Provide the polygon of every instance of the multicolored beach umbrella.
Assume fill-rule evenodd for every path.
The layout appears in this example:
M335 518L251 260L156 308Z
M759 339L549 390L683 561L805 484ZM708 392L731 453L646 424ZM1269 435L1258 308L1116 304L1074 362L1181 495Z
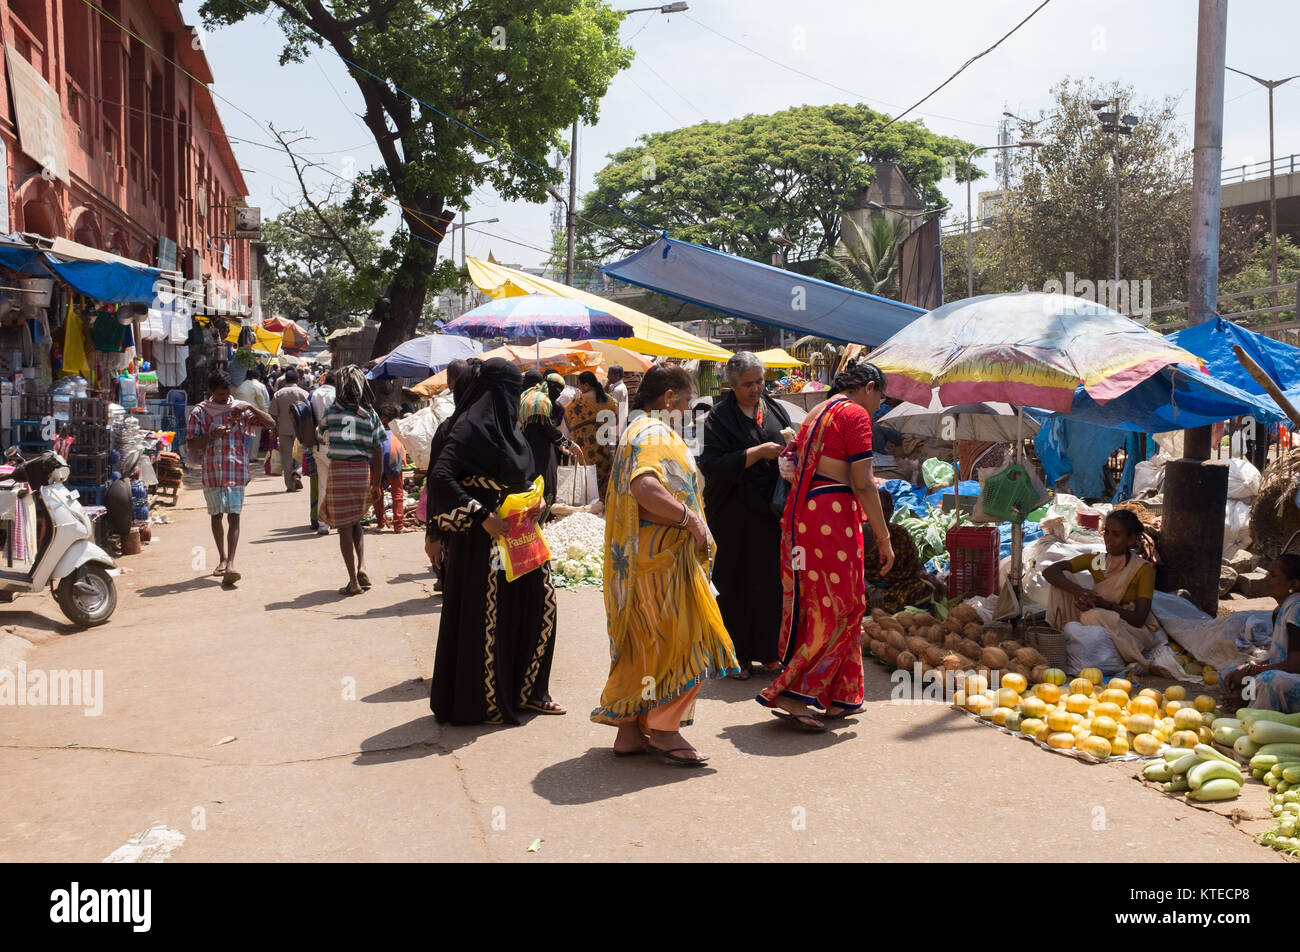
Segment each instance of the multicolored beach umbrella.
M935 387L943 406L992 401L1068 413L1079 386L1099 405L1122 395L1168 365L1181 363L1201 367L1199 358L1116 311L1075 296L1035 292L972 297L941 306L914 321L871 353L868 359L886 373L889 397L929 407Z
M474 337L537 338L561 337L573 340L597 338L616 339L632 335L632 325L608 313L574 300L554 295L537 293L499 298L469 311L444 326L445 333Z

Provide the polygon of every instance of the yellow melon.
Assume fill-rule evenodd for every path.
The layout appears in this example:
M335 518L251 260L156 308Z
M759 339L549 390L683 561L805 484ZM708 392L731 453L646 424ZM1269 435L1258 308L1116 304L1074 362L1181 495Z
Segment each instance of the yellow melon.
M1117 721L1124 716L1124 710L1122 706L1112 702L1106 701L1097 704L1093 709L1093 716L1104 716L1109 717Z
M1138 733L1132 740L1132 748L1136 753L1146 756L1157 754L1163 743L1159 738L1150 733Z
M1075 739L1073 735L1067 732L1057 732L1049 735L1046 742L1050 747L1058 749L1072 749L1075 743Z
M1047 739L1053 732L1049 726L1045 723L1043 723L1035 730L1033 736L1039 743L1046 742Z
M977 674L965 679L964 688L968 693L981 693L987 690L989 686L987 678L983 675Z
M1051 712L1047 715L1046 722L1053 731L1068 731L1075 724L1068 712L1059 709Z
M1205 684L1212 686L1219 683L1219 675L1217 670L1208 667L1203 670L1202 676Z
M1156 700L1148 696L1140 695L1131 699L1128 706L1128 710L1133 714L1153 716L1153 717L1159 713L1160 709Z
M1066 712L1071 719L1072 723L1076 725L1084 723L1085 719L1085 715L1077 712Z
M1216 704L1215 700L1211 697L1206 695L1198 695L1193 702L1193 707L1200 712L1210 712L1214 711Z
M1170 700L1166 702L1164 710L1166 714L1171 717L1175 715L1177 711L1185 707L1186 706L1183 701L1177 700Z
M1092 696L1094 689L1094 683L1086 678L1081 677L1073 679L1069 683L1069 694L1080 694L1088 696Z
M1079 673L1079 677L1087 679L1094 684L1098 684L1103 680L1103 675L1099 668L1085 668Z
M1099 701L1112 703L1121 708L1125 708L1129 705L1130 701L1129 695L1123 691L1111 688L1107 688L1099 694Z
M1164 690L1166 700L1176 700L1180 701L1186 698L1186 691L1184 687L1180 685L1172 685Z
M1138 692L1139 696L1152 698L1159 705L1163 705L1164 698L1161 692L1152 688L1144 688Z
M1201 741L1196 732L1188 730L1186 731L1176 731L1169 739L1170 744L1174 747L1188 749L1194 748Z
M1057 685L1064 685L1067 679L1067 675L1063 670L1054 668L1047 668L1042 675L1042 682Z
M1026 697L1021 700L1019 704L1019 708L1024 715L1028 717L1041 719L1047 716L1048 707L1046 702L1037 697Z
M1112 677L1106 685L1106 688L1123 691L1127 694L1132 692L1132 685L1130 681L1126 679L1118 677Z
M1019 694L1023 694L1027 687L1027 680L1024 676L1013 672L1002 674L1000 681L1000 687L1013 689Z
M957 689L953 695L953 706L958 707L965 707L966 695L965 690Z
M1071 693L1066 701L1067 710L1073 713L1084 713L1088 711L1091 705L1091 698L1085 694L1079 693Z
M1033 690L1035 696L1050 704L1056 703L1060 700L1061 694L1060 688L1054 684L1045 682L1034 685Z
M1132 714L1126 719L1125 726L1130 734L1136 734L1148 733L1154 728L1155 722L1149 714L1141 713L1139 714Z
M1203 726L1197 729L1197 734L1202 744L1211 745L1214 741L1214 734L1212 728L1207 726Z
M1010 708L1016 707L1021 701L1019 693L1009 688L999 688L996 693L996 699L998 706Z
M1108 739L1114 738L1117 732L1118 726L1116 722L1113 718L1106 716L1099 716L1093 718L1092 727L1092 734Z
M1003 706L993 709L990 719L999 726L1005 726L1007 719L1013 712L1011 708Z
M1112 755L1117 756L1122 756L1128 753L1130 746L1129 739L1123 736L1118 736L1110 741L1111 745Z
M1185 707L1178 710L1174 713L1174 725L1177 730L1189 730L1194 731L1202 726L1202 722L1200 713L1192 708Z
M1082 740L1076 742L1076 746L1081 750L1099 759L1106 759L1112 755L1112 746L1109 740L1094 734Z
M1020 732L1033 737L1045 724L1041 719L1033 718L1023 718L1019 727Z

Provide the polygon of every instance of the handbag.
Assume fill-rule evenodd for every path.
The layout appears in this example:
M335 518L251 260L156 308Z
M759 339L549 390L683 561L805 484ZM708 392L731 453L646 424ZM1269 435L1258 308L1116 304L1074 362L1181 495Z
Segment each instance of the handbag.
M556 501L577 508L599 500L596 465L569 464L559 466L557 474L557 482Z
M789 493L790 485L786 480L778 476L777 481L772 494L770 504L773 514L779 518L783 516Z

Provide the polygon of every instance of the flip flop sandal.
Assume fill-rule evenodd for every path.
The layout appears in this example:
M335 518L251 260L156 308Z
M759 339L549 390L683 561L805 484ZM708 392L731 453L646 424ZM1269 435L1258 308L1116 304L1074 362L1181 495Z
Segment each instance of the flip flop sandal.
M531 701L522 703L521 707L541 714L552 715L563 715L568 712L553 701L548 698L546 701L540 702Z
M346 586L338 590L338 595L345 597L353 597L362 594L363 590L359 589L355 591L351 590L349 586Z
M730 675L728 675L729 678L740 681L747 681L753 677L752 671L747 668L742 668L739 673Z
M688 747L675 748L667 750L656 747L652 744L648 744L648 752L656 753L662 756L667 764L685 767L701 767L707 763L708 757L692 758L673 756L682 752L694 751L694 748Z
M372 587L372 583L367 574L363 571L357 573L357 580L362 589L367 589Z
M805 731L821 733L827 731L827 727L823 724L818 723L812 715L796 715L780 709L773 709L772 713L779 718L787 721Z
M211 575L215 577L219 577L224 576L226 570L223 564L214 569Z
M839 713L833 714L827 713L820 716L824 719L839 720L860 715L865 714L866 710L865 706L860 706L856 708L842 709Z

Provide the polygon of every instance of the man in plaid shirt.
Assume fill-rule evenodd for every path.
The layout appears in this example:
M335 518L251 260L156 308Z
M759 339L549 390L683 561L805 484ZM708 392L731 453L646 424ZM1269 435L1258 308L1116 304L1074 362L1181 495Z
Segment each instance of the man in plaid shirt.
M248 403L231 398L231 378L224 370L214 370L208 377L209 398L193 408L188 419L186 438L191 452L199 454L202 462L202 485L220 561L213 574L221 577L223 586L232 588L241 577L233 565L238 541L244 489L250 478L246 437L253 426L274 427L276 422L268 413ZM228 521L228 529L223 533L223 514Z

